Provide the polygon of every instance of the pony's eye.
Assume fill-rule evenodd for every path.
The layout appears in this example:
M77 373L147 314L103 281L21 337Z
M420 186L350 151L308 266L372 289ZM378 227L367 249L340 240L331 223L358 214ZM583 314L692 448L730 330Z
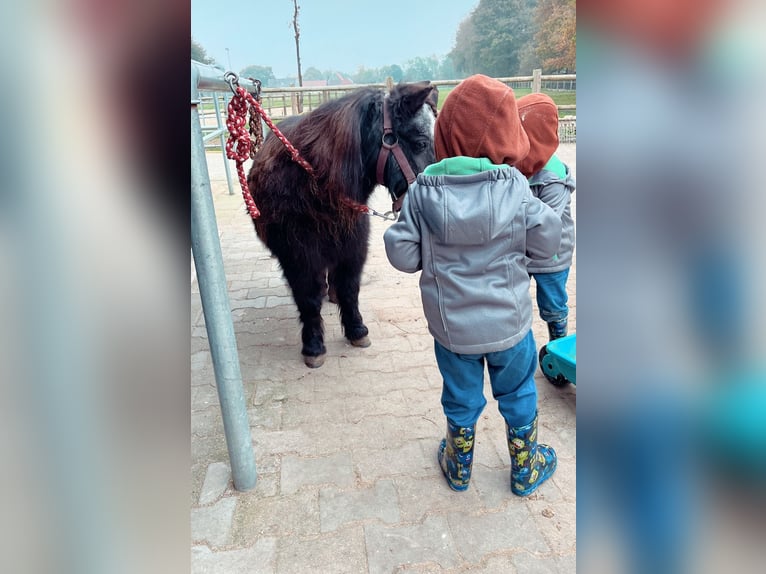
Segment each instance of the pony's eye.
M425 151L428 147L429 143L426 141L420 141L415 143L415 150L417 153L421 153Z

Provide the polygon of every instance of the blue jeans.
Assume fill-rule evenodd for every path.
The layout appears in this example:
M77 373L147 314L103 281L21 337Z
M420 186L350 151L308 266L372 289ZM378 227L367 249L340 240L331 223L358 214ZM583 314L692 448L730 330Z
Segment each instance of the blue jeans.
M450 351L435 340L435 352L437 363L443 378L442 404L445 416L457 426L466 427L474 425L487 403L483 393L484 379L484 366L486 362L489 373L493 396L498 402L498 409L505 420L512 428L529 424L535 417L537 405L537 394L534 376L537 366L537 352L531 329L522 341L510 349L484 354L458 354Z
M536 298L541 319L547 323L556 323L567 319L568 315L568 297L566 288L569 272L569 268L561 271L552 273L531 273L536 282Z

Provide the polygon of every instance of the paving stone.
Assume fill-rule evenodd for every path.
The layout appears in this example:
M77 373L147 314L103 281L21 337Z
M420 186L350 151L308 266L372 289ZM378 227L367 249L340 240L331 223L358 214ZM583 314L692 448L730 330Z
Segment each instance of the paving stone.
M213 502L223 495L229 485L231 478L231 472L229 464L225 462L216 462L208 466L205 478L200 495L199 500L199 505L206 505Z
M538 529L538 525L530 515L529 509L521 497L511 501L503 512L484 513L477 515L453 512L446 515L459 552L462 558L469 562L480 562L484 556L497 552L518 549L548 554L550 550Z
M574 459L566 459L558 457L557 468L550 480L557 486L562 495L563 500L569 502L575 502L576 498L576 464Z
M282 421L283 405L279 404L265 406L251 407L247 409L250 426L256 429L261 429L269 431L274 431L280 429L282 425Z
M490 468L480 464L474 463L474 470L472 474L471 489L474 489L479 499L482 508L495 511L499 511L505 508L510 502L517 498L512 493L510 489L510 465L505 468Z
M517 569L513 562L512 556L493 556L485 559L477 565L471 565L470 574L538 574L533 570Z
M291 537L296 536L308 537L318 535L320 531L320 524L318 494L317 490L302 491L290 496L265 496L258 492L257 486L255 490L237 494L239 504L233 521L232 534L232 544L247 545L253 540L263 536Z
M576 504L572 502L566 502L552 503L546 500L530 500L526 502L530 506L532 520L536 523L536 528L543 536L552 550L559 554L576 551Z
M228 452L224 434L222 433L209 436L203 436L193 435L191 442L191 457L192 461L201 462L205 463L205 468L211 462L228 458Z
M275 570L277 538L260 538L251 547L240 549L214 552L206 546L192 546L191 553L191 574L273 574Z
M460 510L467 512L474 512L479 505L479 498L472 484L465 492L456 492L450 489L441 472L437 471L427 478L417 479L410 477L403 477L395 479L394 483L398 494L402 522L420 522L429 514L443 514L451 511Z
M283 404L282 424L286 427L292 427L306 425L317 425L321 426L331 423L341 423L346 421L343 401L339 399L332 401L326 401L305 402L301 400L286 398Z
M190 362L191 370L200 370L204 367L212 364L212 360L209 351L199 351L199 352L192 354Z
M360 308L370 332L371 348L353 348L343 336L337 305L324 303L322 310L328 353L322 369L306 369L301 356L300 326L295 305L277 262L254 234L251 220L243 210L241 196L229 196L222 168L219 181L212 187L258 473L256 488L246 493L234 492L220 465L228 458L197 280L191 280L192 492L193 572L310 573L314 572L491 574L572 573L576 567L576 387L556 388L536 373L541 424L540 439L556 447L560 465L553 478L528 499L513 496L508 485L509 463L504 428L486 376L483 389L489 403L478 423L472 488L459 494L448 488L436 461L436 448L445 431L440 401L442 383L420 301L417 274L403 274L390 267L381 238L390 223L371 218L370 253L361 279ZM571 330L576 330L576 270L573 265L568 286ZM379 187L369 202L378 211L391 208L386 191ZM532 328L538 344L547 340L547 329L536 313ZM574 145L563 145L559 156L574 168ZM209 165L222 167L219 153Z
M192 411L197 411L202 410L219 405L219 401L216 388L212 385L200 385L194 387L192 390L192 398L191 403Z
M577 557L576 552L572 552L572 553L562 556L556 558L556 561L558 568L557 572L560 574L571 574L576 573L577 567Z
M401 476L416 477L434 476L437 471L437 467L435 446L429 442L425 447L434 452L425 454L423 441L413 440L401 446L386 447L385 437L381 440L376 441L381 445L377 448L357 448L353 454L354 466L363 482L369 483L382 479Z
M519 573L540 574L562 574L561 565L556 557L550 556L538 556L525 552L521 552L513 555L511 562L515 568ZM574 574L575 570L571 570L567 574Z
M444 569L437 564L423 564L407 565L401 566L396 570L396 574L520 574L534 574L534 572L529 573L522 571L517 571L511 560L511 556L493 556L475 564L463 563L459 566L448 569Z
M209 408L191 413L191 430L192 434L201 437L215 435L221 433L223 429L223 423L220 408L212 404Z
M315 453L317 448L316 443L312 442L309 435L310 429L299 428L276 431L266 431L255 428L251 430L251 436L253 440L256 456L262 452L268 454L298 454L311 456Z
M232 521L237 504L237 497L227 497L208 507L197 508L191 510L191 537L193 541L206 542L213 547L228 545L231 541L231 529Z
M380 480L371 488L356 490L341 490L334 488L325 488L321 490L319 500L321 528L322 533L336 530L340 527L351 522L378 519L388 524L397 523L400 519L400 514L396 490L391 480Z
M365 547L364 534L361 527L356 527L316 537L307 538L295 537L281 540L278 551L277 574L307 574L311 573L332 574L358 574L367 571L367 559Z
M314 458L304 458L291 456L283 457L281 471L281 490L283 494L291 494L306 486L312 485L333 484L343 487L354 485L354 476L350 453L338 453L329 456ZM332 440L334 437L328 435L327 440Z
M374 524L369 524L364 527L368 561L368 573L379 574L396 572L398 566L419 563L435 563L444 569L459 565L459 559L447 520L441 516L430 516L421 524L390 527Z

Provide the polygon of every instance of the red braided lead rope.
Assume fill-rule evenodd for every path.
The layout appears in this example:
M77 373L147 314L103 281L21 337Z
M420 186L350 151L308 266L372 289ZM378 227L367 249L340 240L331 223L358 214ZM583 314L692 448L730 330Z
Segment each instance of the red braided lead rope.
M244 162L250 158L251 145L248 131L245 127L247 122L248 100L243 94L248 95L254 104L259 105L257 101L241 87L237 86L235 94L228 104L226 126L230 133L226 143L226 153L228 158L235 160L239 180L246 208L252 219L259 217L260 213L248 189L244 169Z
M239 179L245 204L252 219L258 218L260 213L248 188L244 171L244 162L250 158L250 136L245 126L247 122L248 104L253 107L264 120L269 128L291 154L291 158L303 168L314 179L315 175L313 168L300 154L268 116L260 103L248 92L240 86L236 86L234 95L228 105L228 115L226 123L230 135L226 143L226 153L228 158L235 160ZM368 207L344 196L339 199L344 206L361 213L369 213Z

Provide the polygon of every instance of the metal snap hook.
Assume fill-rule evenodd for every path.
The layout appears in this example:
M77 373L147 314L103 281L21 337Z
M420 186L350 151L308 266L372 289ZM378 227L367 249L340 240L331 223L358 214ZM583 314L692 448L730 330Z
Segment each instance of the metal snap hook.
M224 74L224 81L226 81L234 94L237 94L238 81L238 77L236 73L229 71Z

